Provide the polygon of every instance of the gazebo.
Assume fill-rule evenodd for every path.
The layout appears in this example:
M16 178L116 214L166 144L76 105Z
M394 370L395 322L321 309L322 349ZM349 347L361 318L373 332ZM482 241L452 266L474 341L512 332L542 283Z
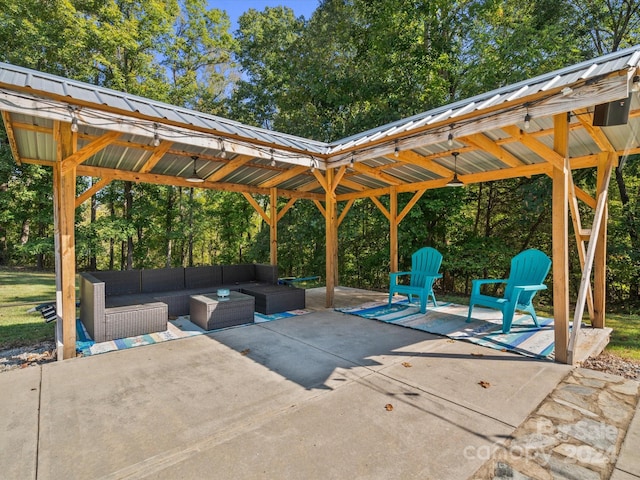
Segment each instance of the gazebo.
M553 294L556 362L573 363L577 331L586 305L594 328L605 328L605 292L607 193L611 172L630 154L640 152L639 128L640 46L635 46L388 124L329 144L245 125L230 120L0 62L0 109L15 161L52 167L53 175L59 358L75 357L76 328L74 210L111 181L120 180L190 187L194 172L201 181L197 187L240 192L271 228L271 263L277 264L278 222L297 200L312 200L324 216L326 228L326 307L333 306L337 269L337 230L356 198L370 198L389 220L391 271L398 270L398 226L426 190L444 187L454 178L465 184L544 174L552 178L553 238ZM569 261L569 222L571 217L582 268L582 280L570 335ZM573 185L572 170L597 168L597 192L593 195ZM593 225L587 229L580 220L578 200L595 209ZM94 177L94 185L76 197L77 176ZM397 196L408 191L414 193L410 202L399 212ZM269 195L270 207L265 211L252 195ZM289 200L278 212L277 201L281 197ZM388 195L389 209L378 199Z

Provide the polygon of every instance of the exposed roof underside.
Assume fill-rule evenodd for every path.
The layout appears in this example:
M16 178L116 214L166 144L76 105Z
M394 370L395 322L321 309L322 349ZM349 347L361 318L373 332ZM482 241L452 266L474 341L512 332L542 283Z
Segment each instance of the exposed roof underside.
M594 106L626 99L637 87L640 46L624 50L445 106L329 144L245 125L226 119L26 69L0 63L0 107L14 156L18 162L52 165L57 159L56 133L60 122L77 123L76 150L73 159L78 175L114 179L187 186L195 164L198 176L207 180L200 187L266 194L274 187L282 197L324 199L322 169L340 167L337 200L385 194L391 186L400 192L442 187L452 178L454 169L453 152L459 152L456 167L459 178L466 183L550 173L553 167L562 165L563 160L554 150L554 116L570 113L569 149L571 169L595 166L600 152L611 152L621 155L640 152L640 103L637 93L631 95L629 121L618 126L593 127Z

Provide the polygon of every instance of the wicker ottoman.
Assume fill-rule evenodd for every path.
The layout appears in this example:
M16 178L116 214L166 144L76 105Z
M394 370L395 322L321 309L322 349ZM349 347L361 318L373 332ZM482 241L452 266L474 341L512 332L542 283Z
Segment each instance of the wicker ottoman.
M105 309L105 329L104 338L100 339L93 339L97 342L112 340L163 331L167 330L168 310L167 305L161 302L150 302L137 305L110 307Z
M255 297L255 310L260 313L268 315L292 310L305 309L305 291L304 289L283 285L267 285L265 286L259 286L243 288L242 292Z
M190 297L190 318L192 322L205 330L210 330L250 323L254 323L254 306L255 302L253 297L249 295L245 295L239 292L231 291L228 298L224 299L219 299L217 294L194 295Z

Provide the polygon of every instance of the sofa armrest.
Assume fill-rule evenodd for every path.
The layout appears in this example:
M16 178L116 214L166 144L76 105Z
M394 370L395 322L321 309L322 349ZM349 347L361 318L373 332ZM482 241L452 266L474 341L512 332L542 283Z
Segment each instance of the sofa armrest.
M265 264L255 264L255 277L256 281L261 282L265 282L273 284L278 284L278 269L277 265Z
M80 273L80 318L92 339L103 338L105 333L105 283L92 275L87 273Z

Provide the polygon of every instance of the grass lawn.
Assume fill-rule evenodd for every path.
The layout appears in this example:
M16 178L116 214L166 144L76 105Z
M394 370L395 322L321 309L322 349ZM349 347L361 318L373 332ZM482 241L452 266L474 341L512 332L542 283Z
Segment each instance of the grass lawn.
M55 300L55 278L53 273L34 272L22 269L9 269L1 268L0 273L0 349L5 349L33 344L48 340L53 341L55 337L55 322L46 324L39 312L27 313L29 309L41 303Z

